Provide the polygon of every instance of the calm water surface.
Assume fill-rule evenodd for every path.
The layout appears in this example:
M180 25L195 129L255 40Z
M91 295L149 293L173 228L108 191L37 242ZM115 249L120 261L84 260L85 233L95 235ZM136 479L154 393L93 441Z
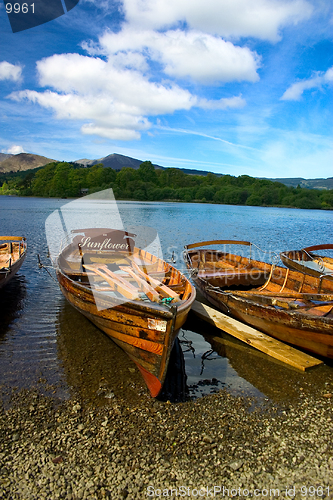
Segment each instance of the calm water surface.
M48 265L45 226L46 218L55 210L64 205L69 200L8 197L0 196L0 235L25 235L28 241L28 255L20 271L7 287L0 291L0 392L5 400L9 390L35 387L61 398L66 398L78 391L88 399L102 402L111 397L133 402L147 391L140 375L133 364L119 348L81 315L65 302L56 282L45 271L38 268L37 254ZM133 226L149 226L158 231L164 258L170 261L172 254L176 259L175 266L183 270L182 251L185 244L211 239L241 239L250 241L267 252L257 256L269 262L280 251L333 241L333 213L329 211L175 203L119 202L118 206L125 228ZM225 388L232 393L256 397L261 400L285 401L307 391L322 393L333 391L333 367L325 365L305 374L293 370L250 348L204 323L191 316L179 335L184 356L190 397L197 397Z

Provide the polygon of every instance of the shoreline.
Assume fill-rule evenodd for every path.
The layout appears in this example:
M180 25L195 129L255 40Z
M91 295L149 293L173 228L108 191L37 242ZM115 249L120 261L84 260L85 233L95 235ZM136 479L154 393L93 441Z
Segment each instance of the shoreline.
M299 392L299 400L283 405L270 402L260 409L252 398L232 396L226 390L185 403L160 402L144 394L133 403L110 398L103 406L97 406L75 397L62 402L40 394L34 389L13 393L10 408L0 410L0 438L3 446L0 452L0 498L23 499L114 499L173 498L252 497L263 498L273 496L281 498L333 498L333 444L331 439L333 428L332 401L333 386L331 382L327 392L313 396Z
M152 203L171 203L192 204L199 205L197 204L208 205L215 205L240 207L259 208L271 208L282 209L305 210L332 211L333 207L317 208L302 208L293 206L281 205L257 205L235 204L228 204L216 202L209 201L196 200L188 201L172 199L156 200L142 200L128 199L118 198L114 200L117 202L142 203L154 204ZM76 200L84 198L86 196L74 197L53 197L31 196L27 196L12 194L4 194L0 193L0 196L6 196L16 198L26 198L30 199L33 198L37 199L54 200ZM98 191L91 193L92 194L98 193Z

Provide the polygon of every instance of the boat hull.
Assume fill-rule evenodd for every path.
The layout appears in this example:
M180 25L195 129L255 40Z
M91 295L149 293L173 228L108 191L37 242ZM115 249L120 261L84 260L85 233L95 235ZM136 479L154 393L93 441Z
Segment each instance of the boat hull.
M135 301L119 303L115 301L105 300L102 296L98 297L83 285L74 281L57 269L57 276L61 291L70 304L86 317L122 348L135 363L139 369L147 385L152 397L156 397L162 389L172 348L179 331L186 319L195 296L195 291L190 299L176 304L170 307Z
M228 253L224 253L213 250L208 251L197 247L201 244L193 244L186 248L185 258L187 265L192 271L195 286L208 301L221 311L277 339L320 356L333 359L333 281L327 277L317 277L259 261ZM257 280L254 274L255 269L268 275L264 283ZM243 272L248 279L246 283L238 278ZM220 243L216 241L207 243Z
M279 340L317 355L324 357L333 359L333 319L329 317L319 318L317 316L305 317L303 314L295 312L285 312L274 308L276 307L263 306L245 298L232 294L208 290L204 283L196 281L195 284L202 294L210 303L223 312Z
M24 238L18 237L0 237L0 256L1 260L0 269L0 288L4 287L15 275L21 267L25 259L27 251L27 245ZM10 242L1 244L1 240L10 240ZM11 264L7 265L9 261Z

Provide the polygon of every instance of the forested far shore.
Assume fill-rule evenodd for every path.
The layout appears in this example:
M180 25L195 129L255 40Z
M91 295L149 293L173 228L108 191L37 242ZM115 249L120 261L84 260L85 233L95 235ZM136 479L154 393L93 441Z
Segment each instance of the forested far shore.
M125 167L118 171L104 167L101 163L88 168L74 163L60 162L52 162L38 169L12 173L0 173L0 195L7 195L68 198L74 198L106 189L112 188L115 198L119 200L199 202L238 205L289 207L307 209L333 209L333 190L323 190L289 187L279 182L255 178L245 175L237 176L208 174L204 176L187 174L177 168L155 169L150 161L145 161L136 169Z

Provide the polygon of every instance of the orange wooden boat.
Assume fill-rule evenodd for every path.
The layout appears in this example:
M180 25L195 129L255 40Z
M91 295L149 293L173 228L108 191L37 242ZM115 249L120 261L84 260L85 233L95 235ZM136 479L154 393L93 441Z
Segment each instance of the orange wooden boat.
M322 251L333 250L333 244L323 244L308 247L298 250L288 251L280 253L280 257L284 265L291 269L293 269L314 276L319 277L323 275L330 276L333 280L333 258L328 255L322 255L313 252Z
M7 284L17 272L20 268L26 256L27 250L27 245L25 237L9 236L0 236L0 288Z
M209 302L222 311L282 341L324 357L333 358L333 281L327 276L317 277L253 259L251 255L247 257L225 251L226 245L240 245L247 246L251 253L253 245L249 242L228 240L219 240L192 244L185 247L184 257L187 265L192 273L192 278L196 286ZM225 246L223 250L202 248L210 245Z
M161 259L135 246L134 235L127 232L109 229L86 229L71 231L70 240L59 254L56 264L56 272L62 293L70 303L118 344L138 366L152 396L156 397L161 391L166 374L171 351L179 330L185 321L195 297L195 289L187 278L179 271Z

